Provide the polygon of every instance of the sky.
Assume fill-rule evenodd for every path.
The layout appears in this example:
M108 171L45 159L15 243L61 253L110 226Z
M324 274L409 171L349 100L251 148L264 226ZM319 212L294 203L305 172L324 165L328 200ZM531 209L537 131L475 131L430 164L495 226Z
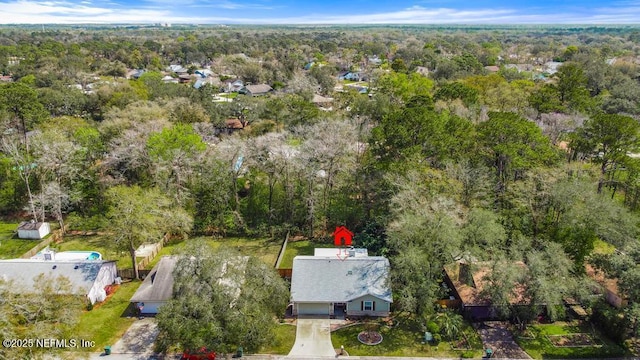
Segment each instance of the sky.
M545 0L394 0L227 0L0 0L0 24L78 24L85 23L108 24L112 23L231 24L640 24L640 0L567 0L563 1Z

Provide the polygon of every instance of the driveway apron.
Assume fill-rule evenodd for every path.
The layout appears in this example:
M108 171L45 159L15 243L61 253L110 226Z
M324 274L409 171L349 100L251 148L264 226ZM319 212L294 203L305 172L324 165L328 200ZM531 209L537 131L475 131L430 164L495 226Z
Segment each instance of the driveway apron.
M311 356L335 356L336 354L331 341L330 330L331 319L305 319L298 318L297 322L296 337L295 342L288 356L292 358Z

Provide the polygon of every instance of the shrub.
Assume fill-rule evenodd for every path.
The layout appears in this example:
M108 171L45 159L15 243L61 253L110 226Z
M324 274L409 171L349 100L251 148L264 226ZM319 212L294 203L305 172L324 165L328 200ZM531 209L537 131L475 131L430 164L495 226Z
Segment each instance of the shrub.
M600 302L594 306L591 320L609 337L613 340L621 344L625 340L626 331L625 320L621 310L615 308L603 302Z
M474 358L475 354L474 355L474 351L463 351L461 355L462 358Z
M440 326L434 321L429 321L427 324L427 331L428 331L434 335L440 333Z

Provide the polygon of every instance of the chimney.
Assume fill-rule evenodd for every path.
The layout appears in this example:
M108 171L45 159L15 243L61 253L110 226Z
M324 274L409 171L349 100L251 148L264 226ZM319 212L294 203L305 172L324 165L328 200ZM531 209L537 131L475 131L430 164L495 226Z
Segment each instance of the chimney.
M356 251L354 247L353 246L348 249L348 257L355 257L356 253Z
M472 273L471 268L469 264L465 262L459 262L459 269L458 280L462 283L467 285L472 286L474 285Z

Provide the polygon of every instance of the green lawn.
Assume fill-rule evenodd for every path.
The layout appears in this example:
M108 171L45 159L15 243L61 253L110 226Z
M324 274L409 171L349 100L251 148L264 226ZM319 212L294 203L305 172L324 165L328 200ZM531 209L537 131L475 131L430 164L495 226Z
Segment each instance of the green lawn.
M43 240L33 240L19 239L13 235L17 231L18 223L0 223L0 259L7 259L20 258L25 253L40 243Z
M275 330L275 337L274 341L270 344L266 346L261 349L260 353L267 354L273 354L284 355L288 354L292 347L295 341L296 333L296 326L288 324L279 324Z
M564 323L566 322L557 322L553 324L538 324L529 326L526 332L520 336L516 336L516 340L521 347L531 356L536 359L549 358L595 358L622 357L629 354L623 348L610 340L586 323L578 322ZM592 338L603 345L596 346L578 347L556 347L550 341L548 336L557 335L576 334L583 333L590 334Z
M598 239L597 238L594 244L594 248L593 253L606 254L613 254L615 251L615 246L612 245L602 240Z
M95 348L80 349L83 351L94 352L99 351L107 345L112 345L116 342L135 320L127 311L130 303L129 301L141 283L140 281L132 281L119 286L115 293L104 302L96 305L92 310L88 311L85 310L81 316L80 321L73 333L77 338L95 342Z
M151 269L159 260L161 256L174 254L182 249L190 241L195 241L202 240L208 243L212 248L216 249L222 246L230 248L234 248L244 255L250 255L258 257L270 266L274 265L281 246L282 240L273 240L266 238L244 238L234 237L228 238L196 237L182 241L172 241L166 244L150 264L148 268Z
M391 328L385 325L378 326L378 331L383 337L382 343L372 346L363 344L358 341L357 335L366 328L361 324L348 327L332 332L331 336L334 347L339 349L342 345L351 356L390 356L458 358L462 356L478 358L482 356L482 346L481 341L474 329L466 324L463 331L469 341L471 349L466 351L452 350L450 343L442 341L436 346L423 343L423 333L421 325L410 319L400 319L399 324Z
M314 248L319 248L334 247L334 245L329 243L322 243L314 242L307 240L301 240L299 241L289 241L284 255L282 260L280 264L280 269L288 269L292 268L293 262L293 257L300 255L314 255Z

